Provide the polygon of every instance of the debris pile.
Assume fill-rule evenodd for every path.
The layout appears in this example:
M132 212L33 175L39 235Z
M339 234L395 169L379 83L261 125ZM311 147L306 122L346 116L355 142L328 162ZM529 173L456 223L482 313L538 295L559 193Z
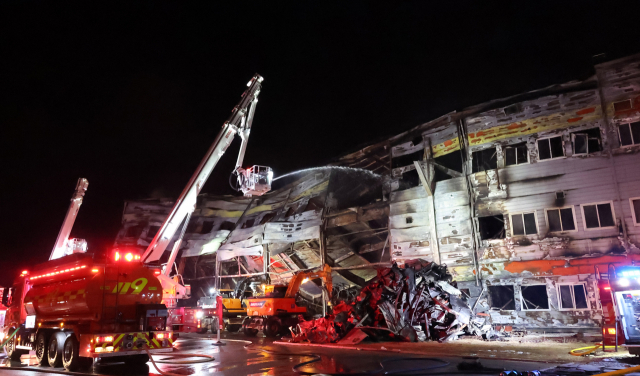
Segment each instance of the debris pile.
M315 343L335 342L354 331L361 331L377 339L398 339L406 341L425 341L429 340L444 341L454 340L463 335L486 336L493 333L488 315L482 313L474 314L466 301L468 297L459 290L445 266L421 260L406 261L404 268L400 268L395 264L390 268L378 269L377 274L360 292L354 299L333 301L333 314L316 320L304 321L301 317L299 325L292 332L294 342L308 341Z

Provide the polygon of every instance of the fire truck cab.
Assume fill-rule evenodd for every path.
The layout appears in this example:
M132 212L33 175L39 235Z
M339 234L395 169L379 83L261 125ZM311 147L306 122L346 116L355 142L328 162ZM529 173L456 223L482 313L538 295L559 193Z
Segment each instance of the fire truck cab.
M630 266L616 267L610 263L607 269L607 273L602 273L596 266L596 276L598 283L598 288L604 316L602 327L603 339L603 349L607 346L626 346L630 354L640 355L640 266Z

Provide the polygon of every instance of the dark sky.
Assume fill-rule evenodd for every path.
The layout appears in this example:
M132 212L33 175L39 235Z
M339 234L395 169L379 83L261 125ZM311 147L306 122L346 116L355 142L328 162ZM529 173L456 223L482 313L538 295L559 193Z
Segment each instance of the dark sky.
M78 177L86 177L91 182L72 235L87 239L92 250L104 250L114 239L121 220L123 200L154 196L177 197L255 72L265 77L244 165L270 165L277 175L304 167L317 166L364 143L398 133L450 111L481 102L592 75L591 56L605 51L612 58L640 52L639 2L584 1L469 2L401 1L377 2L349 1L256 1L250 2L228 1L186 2L4 1L0 8L0 285L10 283L20 269L48 259ZM239 140L229 150L204 188L205 193L228 193L228 176L235 161Z

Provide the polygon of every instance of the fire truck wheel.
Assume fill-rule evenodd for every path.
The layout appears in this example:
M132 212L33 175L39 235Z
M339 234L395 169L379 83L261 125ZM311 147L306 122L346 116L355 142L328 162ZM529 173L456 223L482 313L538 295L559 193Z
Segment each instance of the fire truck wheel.
M57 332L53 334L49 340L48 348L47 353L48 362L51 367L61 367L62 363L63 348L66 337L65 333Z
M276 317L272 316L267 319L264 329L264 333L267 337L271 337L272 338L277 336L280 332L282 328L282 325L280 319Z
M41 331L38 335L36 340L35 349L36 356L39 366L48 366L48 342L49 338L45 331Z
M66 338L63 348L62 357L62 361L64 368L68 371L74 371L79 369L81 364L79 353L79 342L73 334Z
M15 361L19 361L21 355L29 353L27 352L29 351L20 349L16 349L16 341L15 336L9 340L6 344L4 348L5 353L9 359ZM15 332L15 328L11 328L9 332L9 333L13 333L14 330Z

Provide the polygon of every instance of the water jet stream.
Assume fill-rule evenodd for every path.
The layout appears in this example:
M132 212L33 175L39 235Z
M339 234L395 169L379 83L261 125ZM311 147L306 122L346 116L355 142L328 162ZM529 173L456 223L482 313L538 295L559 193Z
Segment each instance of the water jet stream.
M369 170L358 168L347 167L341 166L323 166L319 167L316 167L303 169L291 172L277 177L272 180L274 181L293 175L308 172L327 169L334 169L348 173L364 173L369 176L378 179L382 178L382 176L373 172Z

